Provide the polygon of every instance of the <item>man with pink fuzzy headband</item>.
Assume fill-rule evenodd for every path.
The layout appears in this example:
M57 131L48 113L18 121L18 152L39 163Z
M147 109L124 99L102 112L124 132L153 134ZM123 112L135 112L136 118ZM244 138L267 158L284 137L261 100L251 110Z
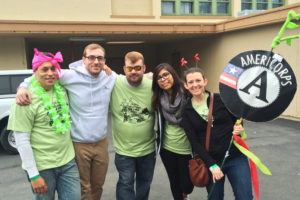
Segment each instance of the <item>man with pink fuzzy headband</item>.
M69 98L70 114L72 119L71 130L71 134L75 152L75 159L78 166L80 177L82 200L99 200L101 197L108 167L109 160L107 132L108 114L109 103L111 95L117 75L114 71L111 75L107 75L105 69L105 49L98 44L93 43L86 46L83 52L82 60L77 61L69 65L70 69L62 70L60 76L59 83L67 90ZM21 85L18 91L16 99L17 104L22 105L29 105L31 100L30 93L26 89L31 84L28 77Z
M36 200L44 199L51 200L55 200L55 191L57 191L59 200L80 200L81 197L79 172L74 158L75 155L70 133L70 119L68 102L68 98L65 90L59 85L58 80L60 72L60 65L57 63L64 61L60 52L55 55L50 53L40 52L36 49L32 63L32 68L34 72L34 76L30 80L30 86L28 89L31 94L31 104L27 106L22 106L18 105L14 102L12 106L8 124L8 129L14 131L17 147L23 164L23 168L25 169L33 191Z

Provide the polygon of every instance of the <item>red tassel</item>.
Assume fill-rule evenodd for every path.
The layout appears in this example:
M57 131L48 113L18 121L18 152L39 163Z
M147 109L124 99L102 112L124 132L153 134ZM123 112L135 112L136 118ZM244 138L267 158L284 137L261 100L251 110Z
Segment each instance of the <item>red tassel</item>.
M253 187L255 195L257 199L258 200L259 200L259 184L257 172L256 166L254 162L250 159L249 158L250 164L250 170L252 182ZM249 151L250 151L249 147L247 145L244 140L243 140L239 137L238 136L233 134L234 140L240 145Z

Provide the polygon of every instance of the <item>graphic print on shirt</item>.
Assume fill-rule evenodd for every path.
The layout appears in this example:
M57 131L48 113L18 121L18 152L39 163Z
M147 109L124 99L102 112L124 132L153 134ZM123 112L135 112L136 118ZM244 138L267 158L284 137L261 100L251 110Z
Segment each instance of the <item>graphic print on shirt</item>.
M123 115L123 122L127 122L130 123L135 124L143 122L148 119L149 119L150 115L150 112L147 107L142 108L132 97L129 99L122 99L120 106L121 106L121 111Z

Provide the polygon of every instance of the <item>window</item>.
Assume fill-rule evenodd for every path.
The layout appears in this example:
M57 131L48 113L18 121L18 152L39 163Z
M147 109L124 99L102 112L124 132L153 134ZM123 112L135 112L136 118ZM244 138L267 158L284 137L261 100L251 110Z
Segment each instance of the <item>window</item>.
M0 78L0 95L7 94L15 94L20 83L24 81L24 79L32 75L30 74L20 74L16 75L1 75Z
M272 8L276 8L281 6L284 5L283 0L272 0Z
M162 13L167 14L171 14L175 13L175 3L171 1L165 1L167 2L162 2Z
M227 0L217 0L217 13L220 14L227 14L228 12L229 1Z
M251 10L252 8L252 0L242 0L242 10Z
M268 4L267 0L257 0L257 10L267 10Z
M199 3L199 10L200 14L210 14L212 11L212 1L208 0L200 0Z
M193 2L188 2L182 1L181 4L181 14L192 14L193 12Z
M196 15L194 16L201 15L223 16L227 16L231 14L230 3L231 5L231 0L162 0L162 15Z
M284 0L242 0L241 3L241 10L265 10L279 7L284 5Z

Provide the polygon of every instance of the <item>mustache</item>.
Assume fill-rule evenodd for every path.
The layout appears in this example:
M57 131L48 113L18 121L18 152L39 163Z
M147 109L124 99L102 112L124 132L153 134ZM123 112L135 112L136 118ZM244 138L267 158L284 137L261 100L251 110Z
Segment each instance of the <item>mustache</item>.
M130 76L139 76L139 74L137 73L131 73Z

